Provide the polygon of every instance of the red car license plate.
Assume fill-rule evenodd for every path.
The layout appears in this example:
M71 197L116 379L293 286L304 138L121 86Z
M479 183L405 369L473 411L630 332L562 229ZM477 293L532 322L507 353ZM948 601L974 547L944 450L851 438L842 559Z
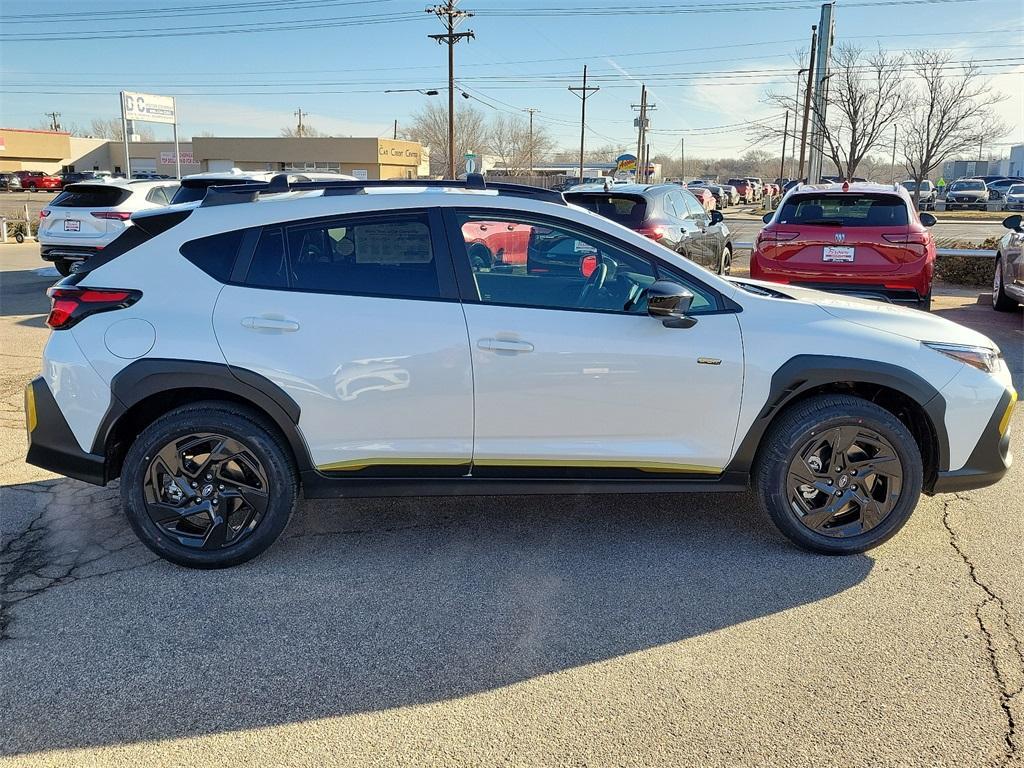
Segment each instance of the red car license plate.
M822 260L825 262L853 262L855 259L855 248L852 246L824 246Z

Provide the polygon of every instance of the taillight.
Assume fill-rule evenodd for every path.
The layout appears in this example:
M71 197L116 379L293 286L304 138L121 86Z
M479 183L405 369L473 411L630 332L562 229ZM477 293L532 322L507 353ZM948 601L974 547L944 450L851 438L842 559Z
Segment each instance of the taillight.
M45 323L53 330L61 330L70 328L86 317L101 312L110 311L127 307L135 303L142 295L140 291L123 289L112 289L57 285L48 289L47 294L51 300L51 310Z
M928 245L928 235L924 233L916 232L905 233L882 234L882 238L891 243L904 244Z
M653 227L639 228L636 231L640 234L654 240L659 240L665 236L665 228L658 226Z
M131 218L131 213L124 211L95 211L90 214L96 218L100 219L126 221Z
M798 232L786 231L770 229L766 228L761 230L757 238L759 243L768 242L786 242L796 239L801 234Z
M39 213L39 218L41 219L45 218L49 216L51 212L49 209L42 209Z

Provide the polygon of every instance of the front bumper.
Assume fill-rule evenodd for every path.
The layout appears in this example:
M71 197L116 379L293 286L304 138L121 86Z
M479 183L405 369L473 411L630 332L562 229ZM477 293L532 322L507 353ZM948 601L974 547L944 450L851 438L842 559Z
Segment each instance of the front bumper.
M1012 454L1010 450L1010 423L1017 398L1017 392L1011 387L1005 391L971 454L962 468L954 471L940 471L929 493L944 493L975 489L991 485L999 481L1008 471L1012 463Z
M106 478L104 457L82 451L44 378L38 376L27 385L25 393L25 406L28 441L27 463L50 471L97 485L105 485Z

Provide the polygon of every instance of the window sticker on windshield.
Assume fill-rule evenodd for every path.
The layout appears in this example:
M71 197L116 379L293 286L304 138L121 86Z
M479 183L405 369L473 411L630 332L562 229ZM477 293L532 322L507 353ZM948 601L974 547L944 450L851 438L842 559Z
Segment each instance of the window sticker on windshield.
M427 225L417 222L393 222L385 224L361 225L353 228L357 263L396 264L421 263L429 263L432 258Z
M576 253L597 254L597 248L583 241L577 240L575 242L574 250Z

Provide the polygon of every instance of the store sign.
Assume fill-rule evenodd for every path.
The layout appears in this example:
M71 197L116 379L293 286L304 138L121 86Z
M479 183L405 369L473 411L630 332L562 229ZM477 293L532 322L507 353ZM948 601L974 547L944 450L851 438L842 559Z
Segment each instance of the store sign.
M161 165L175 165L175 156L173 151L161 151L159 161ZM199 165L195 162L193 153L190 151L182 151L180 154L181 165Z
M132 92L121 92L123 115L126 120L131 120L171 124L175 124L175 106L173 97Z
M353 169L352 174L356 179L361 180L367 180L368 176L367 170L363 169Z
M635 173L637 169L637 158L630 154L622 154L616 160L616 173Z

